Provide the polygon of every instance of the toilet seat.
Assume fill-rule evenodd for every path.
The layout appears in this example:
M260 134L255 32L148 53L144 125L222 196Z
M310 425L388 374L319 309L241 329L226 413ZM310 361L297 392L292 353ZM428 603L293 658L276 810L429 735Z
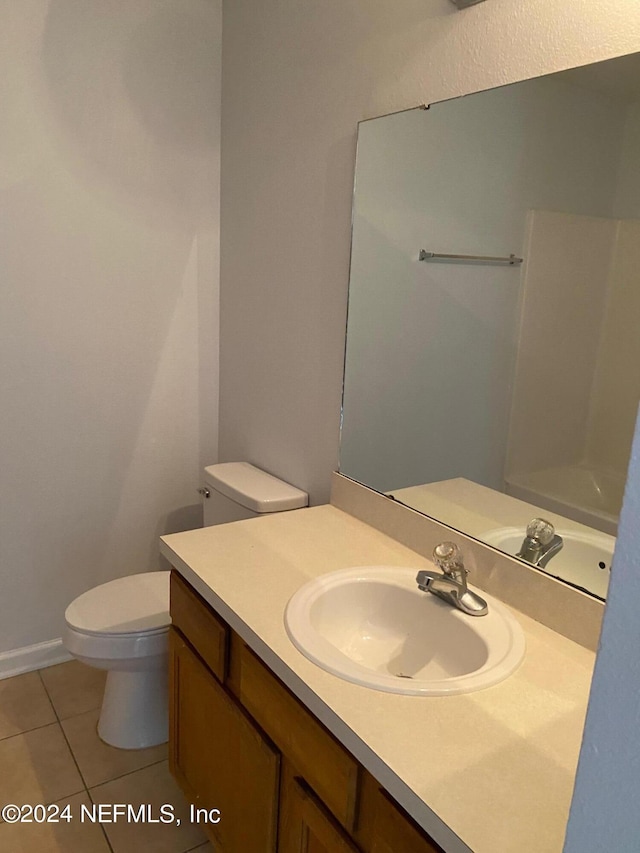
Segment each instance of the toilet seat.
M167 659L169 626L154 631L115 635L101 634L91 634L78 631L67 625L64 631L63 643L71 654L91 665L101 668L107 668L107 661L115 666L117 661L119 668L126 668L125 664L128 660L132 669L138 668L140 659Z
M160 571L133 575L113 580L89 590L78 597L66 608L65 617L67 627L71 632L88 637L133 640L137 637L166 633L171 622L169 611L169 571Z

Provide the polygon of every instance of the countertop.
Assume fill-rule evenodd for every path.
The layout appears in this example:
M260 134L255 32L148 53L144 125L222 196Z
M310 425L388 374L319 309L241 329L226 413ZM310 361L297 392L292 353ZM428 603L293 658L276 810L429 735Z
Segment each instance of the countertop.
M307 580L341 568L370 565L430 566L427 560L383 533L329 504L165 536L161 541L161 552L242 638L446 851L484 853L558 853L562 851L595 654L510 607L525 632L527 651L520 669L502 684L475 693L442 697L417 697L383 693L346 682L311 663L289 642L282 617L288 600Z

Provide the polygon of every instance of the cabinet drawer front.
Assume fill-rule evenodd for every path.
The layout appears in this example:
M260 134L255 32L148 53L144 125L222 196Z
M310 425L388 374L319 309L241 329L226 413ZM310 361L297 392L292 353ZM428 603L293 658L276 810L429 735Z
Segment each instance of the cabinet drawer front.
M226 676L228 639L229 629L210 609L208 605L190 588L177 572L173 571L171 575L170 596L170 610L173 624L189 641L217 678L223 683Z
M241 650L240 685L240 696L242 703L328 807L332 813L348 831L353 830L358 789L358 763L277 679L247 647L243 646Z

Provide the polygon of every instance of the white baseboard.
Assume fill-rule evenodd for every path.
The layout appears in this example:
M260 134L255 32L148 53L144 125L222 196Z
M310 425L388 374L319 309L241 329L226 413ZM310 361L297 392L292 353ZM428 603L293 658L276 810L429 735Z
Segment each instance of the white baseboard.
M60 638L0 653L0 680L67 661L72 659L72 655L65 649Z

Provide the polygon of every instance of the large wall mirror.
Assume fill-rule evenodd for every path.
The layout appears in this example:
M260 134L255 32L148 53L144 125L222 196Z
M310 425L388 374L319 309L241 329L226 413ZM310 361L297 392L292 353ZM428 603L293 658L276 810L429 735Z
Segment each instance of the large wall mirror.
M640 55L632 55L360 123L358 137L340 462L341 473L514 556L519 553L541 569L601 598L605 598L640 391ZM550 529L538 533L538 550L522 552L527 525L536 516L550 521L563 547L550 546Z

